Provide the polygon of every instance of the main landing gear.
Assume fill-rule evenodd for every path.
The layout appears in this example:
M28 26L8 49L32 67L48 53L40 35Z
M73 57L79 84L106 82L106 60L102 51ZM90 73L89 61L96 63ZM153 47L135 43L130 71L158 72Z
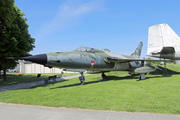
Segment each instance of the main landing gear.
M101 75L102 80L103 79L106 79L106 74L105 76L104 71Z
M79 73L82 75L79 77L80 82L81 80L81 85L84 85L85 78L83 74L83 72Z
M80 75L79 79L81 83L81 85L85 85L84 80L85 82L85 76L84 78L83 72L80 72L81 76ZM104 71L101 75L102 80L103 79L106 79L106 74L105 76Z
M166 63L167 62L164 62L164 66L163 75L166 74L167 74ZM164 60L165 60L165 59L164 58Z
M140 74L139 76L139 80L144 80L145 78L145 74Z

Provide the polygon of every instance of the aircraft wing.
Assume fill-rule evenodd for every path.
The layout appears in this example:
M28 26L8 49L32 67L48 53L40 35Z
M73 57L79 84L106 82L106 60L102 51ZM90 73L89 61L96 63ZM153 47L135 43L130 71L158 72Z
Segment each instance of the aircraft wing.
M138 61L160 61L169 62L173 60L155 60L143 59L139 59L129 58L125 58L111 57L107 57L107 60L110 62L125 62Z

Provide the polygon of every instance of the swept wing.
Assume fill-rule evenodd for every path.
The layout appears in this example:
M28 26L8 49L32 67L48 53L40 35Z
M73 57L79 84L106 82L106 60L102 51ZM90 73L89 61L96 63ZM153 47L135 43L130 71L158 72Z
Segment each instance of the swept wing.
M107 57L107 60L110 62L125 62L138 61L164 61L168 62L172 60L156 60L142 59L128 58L124 58L112 57L108 56L110 57Z

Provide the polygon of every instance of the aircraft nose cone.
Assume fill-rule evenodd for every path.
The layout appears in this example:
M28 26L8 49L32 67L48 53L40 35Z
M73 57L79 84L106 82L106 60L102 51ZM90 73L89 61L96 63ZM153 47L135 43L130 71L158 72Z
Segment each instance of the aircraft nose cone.
M47 55L45 54L40 54L38 55L31 56L25 57L22 58L22 59L36 63L43 64L44 66L47 62Z

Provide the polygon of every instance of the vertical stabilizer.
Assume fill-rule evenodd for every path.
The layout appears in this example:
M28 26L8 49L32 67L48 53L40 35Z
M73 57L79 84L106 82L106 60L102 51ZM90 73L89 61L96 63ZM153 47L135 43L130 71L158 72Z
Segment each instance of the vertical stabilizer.
M172 47L176 50L174 51L180 51L180 39L178 35L172 30L168 24L160 24L156 25L149 27L148 40L148 44L147 55L157 54L160 53L164 46L165 47Z
M137 58L139 59L140 57L143 44L144 43L140 42L134 53L131 54L132 57Z

